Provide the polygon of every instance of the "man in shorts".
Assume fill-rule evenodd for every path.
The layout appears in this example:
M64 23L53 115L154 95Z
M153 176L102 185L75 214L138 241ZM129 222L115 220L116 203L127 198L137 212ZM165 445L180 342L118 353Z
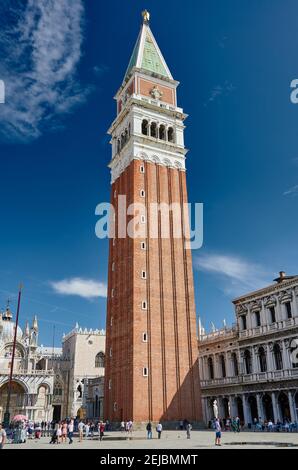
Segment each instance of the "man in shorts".
M217 418L215 422L215 430L216 434L215 439L215 445L220 446L221 446L221 442L220 444L221 438L221 427L219 419Z

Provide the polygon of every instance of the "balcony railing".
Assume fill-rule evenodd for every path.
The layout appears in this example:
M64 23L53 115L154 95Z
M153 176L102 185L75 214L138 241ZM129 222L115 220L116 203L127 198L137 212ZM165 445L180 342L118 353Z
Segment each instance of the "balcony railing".
M201 380L201 386L206 388L216 386L220 386L238 384L243 383L266 382L275 380L298 378L298 368L294 368L292 369L277 370L265 372L260 372L249 374L243 374L238 376L232 377L218 378L206 380Z
M41 376L45 376L54 375L54 370L50 369L51 370L33 370L29 371L26 369L19 369L13 371L13 376L20 375L26 375ZM10 369L8 368L6 369L0 369L0 375L9 375L10 371Z
M268 325L262 325L258 327L254 327L249 329L243 330L239 332L239 335L241 339L246 338L272 333L272 331L288 329L294 326L298 326L298 317L294 317L289 319L284 320Z

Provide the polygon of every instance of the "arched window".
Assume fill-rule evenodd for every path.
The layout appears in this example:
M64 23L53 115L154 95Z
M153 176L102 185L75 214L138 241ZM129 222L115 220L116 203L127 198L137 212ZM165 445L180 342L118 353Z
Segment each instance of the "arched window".
M117 141L117 153L119 153L121 149L121 143L119 138Z
M152 122L150 128L150 133L151 137L157 138L157 124L156 122Z
M131 125L129 122L128 131L128 135L130 138L131 134Z
M168 130L168 141L170 142L174 142L174 129L171 127L169 127Z
M226 370L225 359L223 355L221 355L220 358L221 369L222 377L225 378L226 376Z
M121 148L123 148L125 144L125 133L122 133L121 136Z
M160 125L159 130L159 139L164 140L166 139L166 130L164 125Z
M262 372L266 372L267 370L267 362L266 355L265 351L263 347L260 347L258 351L259 356L260 370Z
M95 367L97 368L101 368L99 367L103 368L105 364L105 354L102 352L100 352L96 355L95 360Z
M143 120L142 123L142 134L144 135L148 135L148 122L147 120Z
M211 357L208 358L208 363L209 377L210 379L214 379L214 372L213 361Z
M234 374L234 376L238 376L239 374L238 361L236 353L232 353L232 359Z
M275 362L275 366L277 370L281 370L283 367L282 355L280 347L278 343L276 343L275 345L274 343L273 351Z
M247 374L251 374L252 372L252 367L251 354L249 350L245 350L244 354L244 358L245 372Z

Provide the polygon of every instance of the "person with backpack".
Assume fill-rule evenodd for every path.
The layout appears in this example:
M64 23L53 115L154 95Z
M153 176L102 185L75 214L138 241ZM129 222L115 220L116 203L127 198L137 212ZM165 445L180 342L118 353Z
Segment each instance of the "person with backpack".
M152 426L151 422L148 422L147 427L146 425L147 435L147 439L152 439Z
M158 434L158 439L159 439L161 438L162 428L163 430L162 425L162 423L161 425L160 421L156 427L156 430Z

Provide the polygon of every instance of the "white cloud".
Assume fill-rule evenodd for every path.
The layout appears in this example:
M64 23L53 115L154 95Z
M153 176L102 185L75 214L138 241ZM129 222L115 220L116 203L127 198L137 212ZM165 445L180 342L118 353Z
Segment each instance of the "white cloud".
M54 282L50 282L50 284L56 293L64 295L74 295L89 299L100 297L107 297L107 288L105 284L91 279L85 279L77 277L75 278L70 278Z
M294 195L298 194L298 185L296 185L290 188L282 194L285 196L290 195Z
M202 271L211 273L218 277L220 287L228 296L239 295L251 290L260 289L270 282L270 275L261 265L251 262L239 257L213 253L211 254L199 255L194 260L194 264L195 268Z
M205 107L212 102L216 101L219 97L223 96L227 96L235 90L235 86L231 83L227 81L222 85L217 85L211 90L210 95L207 100L204 104Z
M78 66L82 53L84 14L84 6L82 0L30 0L22 1L16 0L13 5L8 1L4 0L0 9L0 17L4 18L0 23L0 49L3 60L0 65L0 78L5 81L6 91L5 104L0 106L1 129L0 134L4 138L10 141L21 141L25 142L38 138L46 128L51 129L59 127L59 123L55 122L58 116L70 112L75 106L84 102L90 91L89 87L82 88L76 76Z

